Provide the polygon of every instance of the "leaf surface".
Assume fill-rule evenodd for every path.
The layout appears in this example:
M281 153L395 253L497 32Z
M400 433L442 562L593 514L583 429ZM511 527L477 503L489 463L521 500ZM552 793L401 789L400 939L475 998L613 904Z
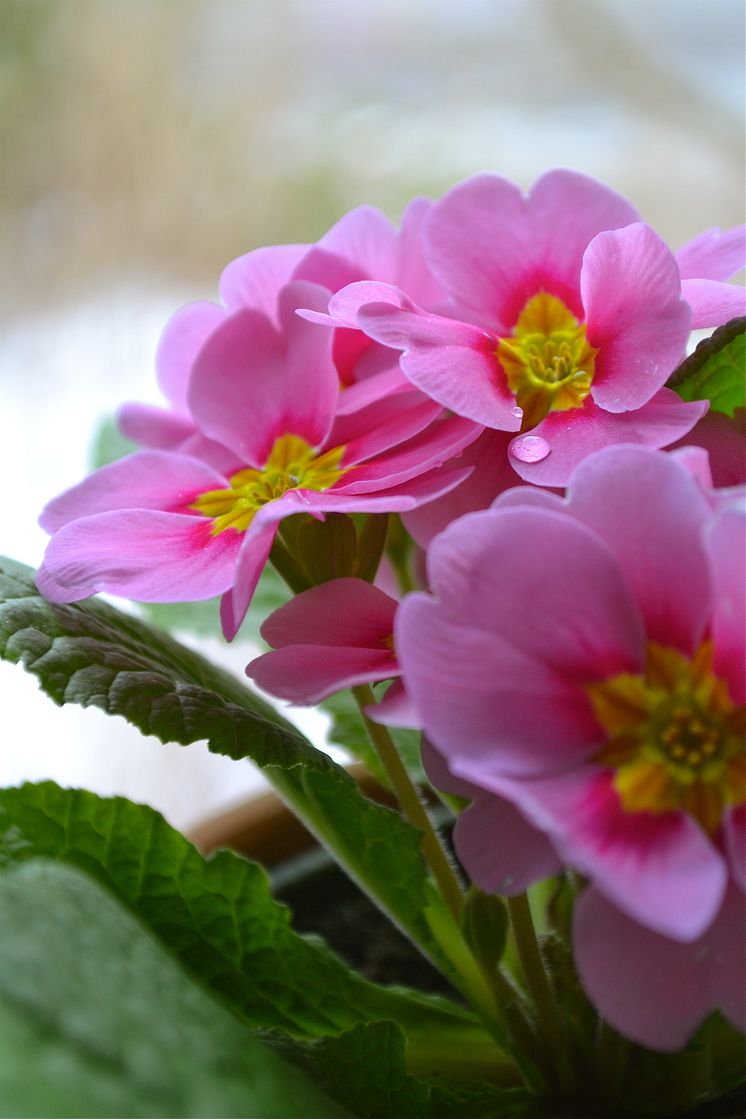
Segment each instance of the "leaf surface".
M461 1045L493 1052L483 1031L470 1013L443 999L375 985L349 969L317 938L298 935L290 925L290 909L271 898L267 876L260 866L226 850L206 859L155 810L120 798L100 798L86 791L62 789L51 781L0 790L0 869L40 857L82 868L126 905L189 970L253 1026L278 1029L300 1038L339 1033L361 1021L388 1019L419 1035L421 1045L431 1036L456 1037Z
M732 417L735 409L746 406L746 316L732 320L717 329L710 337L703 340L672 374L668 384L686 401L709 400L712 408Z
M193 981L125 908L79 870L39 860L12 869L0 876L0 1115L10 1118L47 1116L104 1117L133 1116L228 1117L262 1119L300 1115L325 1119L345 1112L269 1049L251 1031Z
M331 849L337 860L386 913L431 956L443 962L423 916L426 876L419 850L419 834L396 813L365 798L350 776L237 679L148 625L97 600L69 605L49 603L37 593L31 569L9 560L0 560L0 657L23 664L55 702L97 706L108 713L121 715L147 734L185 745L206 739L211 750L235 759L251 758L319 840Z

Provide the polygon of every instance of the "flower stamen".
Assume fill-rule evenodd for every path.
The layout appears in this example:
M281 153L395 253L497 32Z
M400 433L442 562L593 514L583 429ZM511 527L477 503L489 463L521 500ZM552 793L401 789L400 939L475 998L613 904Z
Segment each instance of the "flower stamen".
M609 735L606 745L596 754L595 761L615 768L614 783L625 811L658 813L682 809L696 818L709 834L715 834L727 806L746 801L744 733L746 709L733 704L726 683L712 672L712 643L706 641L691 660L675 649L649 644L645 675L623 673L587 687L596 718Z
M276 440L263 468L259 469L248 467L238 471L230 478L230 488L204 492L189 507L213 519L212 534L216 535L230 528L240 532L246 532L259 508L281 497L290 490L302 489L320 492L330 488L347 472L340 465L345 450L344 446L336 447L320 455L301 437L285 433Z
M580 407L589 393L594 374L596 350L587 341L585 324L580 323L561 300L543 291L528 300L519 316L511 336L499 340L497 353L509 386L524 414L522 427L524 431L536 426L552 410L567 410Z

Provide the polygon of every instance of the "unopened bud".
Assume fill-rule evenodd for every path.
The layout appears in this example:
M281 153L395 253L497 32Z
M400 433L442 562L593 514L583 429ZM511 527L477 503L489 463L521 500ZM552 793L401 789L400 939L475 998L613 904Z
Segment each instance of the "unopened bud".
M495 969L499 963L505 948L508 926L508 914L504 901L496 895L488 895L473 885L466 897L463 916L463 930L465 938L479 962L489 969Z

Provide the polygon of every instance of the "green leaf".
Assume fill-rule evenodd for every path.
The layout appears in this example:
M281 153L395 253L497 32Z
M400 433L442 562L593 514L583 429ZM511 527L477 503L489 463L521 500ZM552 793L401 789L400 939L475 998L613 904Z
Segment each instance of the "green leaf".
M312 1043L300 1043L277 1037L269 1039L278 1053L295 1064L321 1089L359 1117L390 1117L394 1119L421 1119L426 1116L444 1119L523 1115L533 1100L523 1088L517 1085L491 1083L474 1077L474 1071L462 1079L452 1079L448 1073L456 1063L456 1057L446 1044L436 1042L429 1056L430 1069L439 1068L438 1076L411 1075L417 1062L401 1030L389 1021L359 1025L335 1038L322 1038Z
M452 975L424 918L426 875L419 848L419 833L392 810L379 806L363 796L350 776L238 680L153 628L97 600L71 605L49 603L36 592L31 569L8 560L0 560L0 657L20 663L38 677L42 689L59 704L70 702L97 706L111 714L120 714L147 734L183 744L207 739L210 750L236 759L251 758L319 840L331 849L339 863L405 932Z
M463 1082L444 1079L429 1080L430 1094L429 1116L433 1119L452 1119L457 1116L461 1119L542 1119L558 1119L557 1100L544 1103L522 1086L504 1088L481 1081Z
M274 1049L287 1059L292 1061L320 1088L361 1119L389 1116L399 1119L421 1119L429 1115L429 1089L407 1074L404 1057L404 1034L389 1021L372 1025L359 1025L337 1038L322 1038L311 1044L302 1046L275 1041Z
M672 375L668 383L685 401L700 400L709 400L713 410L732 416L735 409L746 406L746 317L739 317L718 328L710 337L700 342L694 352L682 362Z
M183 964L252 1025L281 1030L302 1038L346 1030L361 1020L392 1019L417 1036L424 1049L436 1036L491 1061L501 1059L471 1014L443 999L392 988L381 988L352 972L317 939L297 935L290 926L290 910L272 899L264 869L231 852L222 850L207 860L153 809L118 798L101 798L82 790L68 790L48 782L0 790L0 868L35 858L51 858L82 868L115 895L156 935Z
M344 1113L297 1071L269 1050L252 1032L187 976L155 939L116 901L79 870L35 860L0 876L0 1114L6 1117L71 1116L256 1117L314 1116L323 1119Z
M346 749L364 765L384 786L388 787L388 779L366 732L355 700L351 692L347 690L338 693L321 702L318 706L331 716L330 741ZM389 731L400 755L413 781L417 784L428 784L421 762L420 735L418 731L389 727Z

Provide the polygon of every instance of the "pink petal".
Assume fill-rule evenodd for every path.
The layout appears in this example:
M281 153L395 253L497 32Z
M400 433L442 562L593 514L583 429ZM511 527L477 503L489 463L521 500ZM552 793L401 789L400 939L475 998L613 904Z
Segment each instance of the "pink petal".
M518 485L521 481L508 461L507 448L511 437L508 433L486 430L479 438L462 452L457 461L458 465L470 465L474 467L473 473L463 484L443 498L429 503L403 516L405 527L421 547L426 548L432 539L453 521L464 514L489 507L498 494L510 487Z
M440 406L416 390L405 394L398 393L384 397L355 412L337 415L327 441L329 447L346 446L343 464L360 462L384 452L424 430L442 411Z
M746 702L746 656L744 636L746 632L746 518L742 504L737 508L727 506L707 528L705 538L714 583L712 625L712 634L715 648L714 665L716 673L728 682L731 697L737 705Z
M278 309L284 345L284 357L282 369L282 389L284 396L284 411L286 431L303 436L312 446L321 446L327 438L339 395L339 379L332 357L332 336L300 318L295 312L300 307L319 308L326 305L328 298L327 290L313 284L296 282L282 289L278 298Z
M293 512L307 512L312 515L322 516L324 512L403 512L448 493L470 475L470 468L449 470L436 468L408 481L394 484L391 479L384 479L379 487L369 492L351 493L335 490L321 492L303 491L291 491L284 499L293 499L296 504Z
M150 509L126 510L85 517L63 526L50 541L36 581L40 591L56 601L76 601L101 590L141 601L169 602L205 599L225 591L231 584L239 542L238 534L228 531L213 537L209 518L162 512Z
M560 670L567 679L584 684L625 670L632 671L639 665L645 640L640 615L623 572L606 544L584 526L551 509L515 508L467 515L440 536L428 555L429 582L448 617L457 624L487 630L523 654ZM526 605L531 602L531 625L527 624Z
M368 706L365 710L366 715L373 721L390 726L417 730L421 729L421 723L410 698L399 679L395 679L379 702Z
M388 678L398 673L396 662L391 652L383 649L355 648L349 645L343 648L297 644L265 654L250 662L246 670L247 675L263 690L293 703L305 705L315 704L343 689Z
M376 457L351 467L335 486L334 493L354 494L370 493L400 485L450 461L479 436L481 429L469 421L456 417L452 417L433 424L407 441Z
M166 396L175 408L184 415L188 415L187 402L188 378L197 353L210 335L226 317L225 309L214 303L204 301L186 305L177 311L168 321L161 337L156 356L156 363L159 385Z
M689 332L691 315L687 304L682 300L679 274L674 257L663 241L648 226L638 223L622 229L599 234L590 244L584 256L580 281L589 343L598 349L591 393L595 402L606 411L616 413L639 408L651 399L683 357Z
M300 244L287 244L258 248L234 260L224 269L220 279L220 296L230 311L242 308L250 308L266 316L273 324L277 325L277 295L281 288L290 281L293 271L308 252L311 246Z
M745 978L743 945L746 940L743 899L731 888L715 922L700 938L688 944L670 940L638 924L616 909L593 887L581 896L575 912L574 947L581 982L604 1018L627 1037L648 1048L672 1052L683 1047L703 1018L719 1006L737 1029L746 1026L744 1007Z
M511 464L520 477L537 485L548 486L567 486L574 468L592 453L614 443L637 444L658 448L682 438L707 411L707 402L684 403L672 390L663 388L650 401L635 411L616 414L604 411L588 396L580 409L552 412L531 432L532 436L545 440L549 447L548 455L539 461L526 462L513 452L523 437L518 436L509 450Z
M245 466L245 462L222 444L207 438L196 430L195 433L183 442L179 449L182 454L198 459L212 467L227 478Z
M468 323L429 314L417 307L405 293L391 285L379 283L356 283L338 292L330 302L330 310L338 321L347 325L357 325L370 337L384 345L405 351L399 363L409 379L427 395L462 415L493 426L515 431L520 425L520 409L516 409L514 397L507 388L496 354L496 339Z
M380 349L358 329L339 328L334 330L332 342L332 357L339 376L340 382L345 386L354 383L357 365L365 352L371 348ZM315 321L310 317L307 321Z
M405 389L411 390L412 386L403 375L399 369L398 356L388 348L378 344L367 338L359 331L355 332L367 342L350 372L354 383L361 381L373 380L393 370L398 370L400 379L399 385L403 384ZM397 387L395 383L391 387L397 392Z
M352 283L337 291L329 301L329 314L336 325L351 328L360 328L359 315L361 310L371 304L380 304L398 309L425 315L402 289L390 283L379 281L363 281ZM299 314L303 317L311 319L311 313L300 309ZM318 311L315 316L315 321L320 322L321 318Z
M726 851L730 862L733 879L742 890L746 892L746 803L731 808L726 815L723 824Z
M544 834L532 827L510 801L484 792L476 786L453 775L447 767L445 759L427 739L423 738L422 755L423 764L434 787L461 797L474 798L474 803L458 817L454 837L458 854L471 879L488 892L499 892L512 896L521 892L534 882L554 874L560 869L556 853Z
M450 526L432 545L428 559L430 581L438 600L417 594L406 597L398 610L395 640L407 690L421 716L425 732L447 759L452 772L466 758L476 766L520 774L546 772L582 759L599 747L602 737L583 684L626 670L639 670L643 653L643 635L637 608L618 567L602 542L565 516L539 510L519 509L471 514ZM526 603L531 601L531 621L527 622Z
M233 313L212 335L200 351L192 372L189 393L189 407L200 429L210 438L226 446L245 463L258 468L264 465L275 439L284 432L285 402L283 379L283 351L280 337L268 318L251 308Z
M691 328L696 329L714 327L723 324L736 317L743 316L746 312L746 292L742 286L705 279L688 279L682 281L682 295L692 309Z
M244 619L262 572L268 561L280 519L292 511L281 499L271 504L275 507L264 506L254 518L240 543L232 589L226 591L221 600L220 611L222 629L226 640L231 641L236 635ZM275 514L274 518L269 517L266 512L269 508Z
M116 510L153 509L168 512L183 512L202 492L225 488L228 484L225 478L206 464L185 455L161 451L140 451L101 468L83 481L52 500L44 509L39 520L45 531L52 533L75 519Z
M566 507L566 503L558 493L535 486L518 485L498 496L491 507L495 509L528 507L541 508L557 512L563 512Z
M511 799L535 826L548 833L562 859L592 880L597 889L629 916L655 931L682 941L693 941L710 925L722 901L728 877L723 858L696 822L683 812L625 812L613 784L613 772L588 765L578 770L538 780L521 781L479 772L481 787ZM452 767L469 781L475 779L475 762L459 759Z
M746 227L741 226L722 231L716 227L699 235L680 248L675 255L682 280L691 279L704 279L722 281L729 279L746 265Z
M513 395L508 389L496 355L497 339L470 324L415 310L400 309L381 303L370 303L358 312L358 324L368 335L381 343L404 351L400 361L401 368L411 382L433 399L460 415L490 427L512 431L520 429L521 415Z
M707 498L699 483L672 457L649 448L611 447L585 460L573 476L568 495L567 511L587 525L608 545L625 574L643 614L648 639L691 655L703 641L712 609L713 591L710 563L701 539L702 531L712 516Z
M122 434L132 441L148 448L170 450L179 448L184 441L194 434L196 429L192 420L183 414L144 404L128 403L120 407L117 413L117 425Z
M345 214L319 241L306 255L295 271L295 278L310 280L334 291L352 282L368 278L374 279L393 280L396 274L397 248L397 234L391 222L381 211L369 205L362 205Z
M710 497L713 483L708 453L701 446L685 445L675 449L669 448L667 449L672 458L690 474Z
M637 212L624 199L591 178L560 168L540 177L526 199L515 185L495 175L480 174L451 189L434 207L427 229L432 266L452 295L500 333L511 329L527 299L544 289L561 298L577 314L581 313L577 294L582 255L591 239L602 230L613 229L638 220Z
M348 415L377 401L386 395L412 391L412 384L401 371L396 359L394 365L359 382L346 386L339 398L336 415Z
M342 578L329 581L299 594L271 614L262 625L261 634L265 641L275 649L295 644L381 649L382 643L393 635L394 616L397 608L397 602L375 586L357 578ZM388 657L394 656L389 648Z
M400 288L409 293L416 302L427 309L434 309L445 301L446 294L442 284L436 277L424 255L424 229L425 223L433 207L433 201L424 197L414 197L407 206L402 215L398 247L398 267L395 281Z
M561 865L556 852L545 834L533 827L511 802L498 796L480 793L469 807L458 816L454 831L454 842L457 855L472 880L486 892L514 896L523 892L533 883L560 872Z
M669 452L680 447L688 447L693 445L704 448L708 452L711 475L711 484L719 488L742 485L746 482L746 409L737 409L732 418L720 412L708 411L689 433L667 448Z
M448 767L447 760L423 734L422 741L422 763L429 780L435 788L448 792L463 798L472 799L481 791L477 786L454 776Z
M289 431L317 446L324 439L330 425L333 396L337 391L337 375L330 357L331 337L327 332L320 332L293 314L297 299L319 301L322 291L310 285L291 285L283 290L278 300L279 314L287 334L279 335L266 317L250 309L235 312L211 336L198 355L192 371L189 396L190 409L203 433L226 446L247 463L258 468L264 464L277 437Z

